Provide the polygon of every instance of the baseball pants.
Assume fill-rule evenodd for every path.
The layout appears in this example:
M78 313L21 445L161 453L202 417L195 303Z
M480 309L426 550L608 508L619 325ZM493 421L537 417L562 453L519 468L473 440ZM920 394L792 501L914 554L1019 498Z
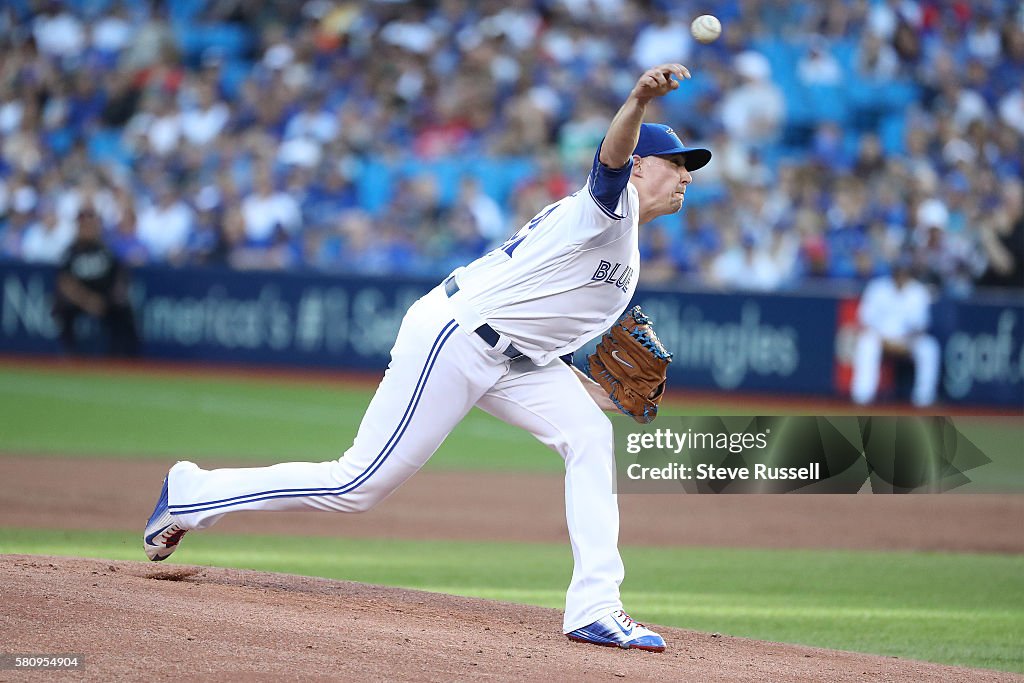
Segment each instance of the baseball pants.
M168 477L169 509L189 529L206 529L227 513L240 510L320 510L342 512L365 512L387 497L425 464L451 431L475 405L499 419L525 429L564 458L565 468L565 510L575 566L567 593L563 628L565 633L587 625L620 607L619 586L625 573L618 549L618 507L613 489L614 455L611 423L586 392L573 370L559 360L540 368L526 359L512 362L471 331L456 324L454 309L440 286L416 302L406 314L392 352L392 360L360 424L354 443L340 459L319 463L297 462L257 468L229 468L206 471L188 462L173 466Z
M859 404L867 404L874 400L879 384L884 338L874 330L862 330L858 337L854 351L851 390L852 399ZM929 335L918 335L909 342L910 351L914 364L914 384L912 392L912 401L915 406L922 407L930 405L935 402L939 377L940 349L937 340Z

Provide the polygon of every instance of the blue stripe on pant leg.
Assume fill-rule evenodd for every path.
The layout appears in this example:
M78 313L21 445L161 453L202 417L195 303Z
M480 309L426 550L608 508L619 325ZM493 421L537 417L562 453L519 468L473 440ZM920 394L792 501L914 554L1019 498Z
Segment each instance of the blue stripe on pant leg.
M363 474L358 476L337 494L346 493L354 490L364 483L379 469L394 450L412 421L412 417L425 391L421 390L415 397L408 420L401 426L401 430L397 433L397 437L393 433L390 447L386 444L383 453L379 455L367 470ZM440 354L440 348L427 369L427 377ZM442 341L442 346L454 331L454 327ZM425 379L423 387L425 390Z
M283 489L251 493L224 499L181 505L169 505L170 512L177 514L185 514L205 511L240 504L280 498L297 497L311 497L343 494L354 490L376 472L398 444L412 418L426 385L427 380L444 344L458 327L453 319L442 328L430 351L410 400L402 417L388 441L364 472L351 481L338 487L301 489Z

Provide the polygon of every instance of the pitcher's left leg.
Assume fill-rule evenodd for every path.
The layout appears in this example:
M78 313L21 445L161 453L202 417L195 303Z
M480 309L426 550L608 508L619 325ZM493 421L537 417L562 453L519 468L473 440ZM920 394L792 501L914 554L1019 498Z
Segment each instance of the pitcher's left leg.
M531 372L521 373L516 367L478 401L477 406L504 421L527 430L564 458L566 468L565 485L566 518L574 559L574 570L567 594L563 629L566 633L590 624L622 608L618 589L625 573L617 546L619 524L617 498L613 492L614 462L612 429L609 420L588 395L572 370L559 361L545 367L530 366Z

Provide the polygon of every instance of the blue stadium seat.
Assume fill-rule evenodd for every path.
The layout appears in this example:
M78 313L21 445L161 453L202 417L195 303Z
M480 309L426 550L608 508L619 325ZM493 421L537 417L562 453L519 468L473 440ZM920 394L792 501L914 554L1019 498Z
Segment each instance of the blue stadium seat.
M89 158L99 164L112 162L116 164L127 164L130 160L130 155L127 149L123 146L120 129L105 128L98 131L89 136L87 146Z
M811 117L814 123L819 123L825 121L832 121L843 125L847 121L849 113L844 86L833 86L815 85L815 86L802 86L802 96L807 102Z
M183 23L175 23L174 28L175 38L186 59L195 62L207 48L214 47L227 58L241 58L245 56L250 44L250 34L240 27L230 24L191 25Z
M234 98L239 94L242 84L251 73L253 68L252 63L243 60L233 59L229 59L224 62L221 71L221 76L220 85L224 90L226 96Z
M888 108L892 111L900 111L918 100L920 96L920 89L918 85L912 82L904 81L898 81L896 82L891 82L883 89L883 100Z
M883 149L889 154L900 153L904 151L904 141L906 129L906 121L904 116L900 113L891 113L882 118L878 130Z
M848 78L857 72L855 63L857 51L857 41L850 39L841 39L832 43L831 52L842 68L845 76Z
M168 14L172 23L184 22L189 22L198 14L202 11L203 7L207 4L207 0L175 0L172 2L167 3Z
M846 129L843 136L843 151L847 158L851 160L856 160L861 138L861 131Z
M93 17L98 16L107 11L113 3L112 0L64 0L63 4L73 11L76 16L81 17Z
M59 128L42 133L46 143L47 147L51 150L58 156L62 156L68 152L74 143L75 137L73 131L69 128Z
M785 78L785 74L793 72L795 64L792 57L792 53L787 44L777 39L757 39L752 42L751 48L762 53L768 60L771 66L774 79Z

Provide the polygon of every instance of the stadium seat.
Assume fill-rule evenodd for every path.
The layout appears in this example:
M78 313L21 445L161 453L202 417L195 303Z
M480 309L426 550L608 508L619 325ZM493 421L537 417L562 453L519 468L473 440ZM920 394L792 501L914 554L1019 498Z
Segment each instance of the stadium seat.
M195 64L206 48L216 47L225 58L241 58L245 56L250 43L250 35L241 27L229 24L190 25L186 23L174 23L174 32L177 43L187 59Z
M175 0L166 4L170 20L174 23L184 23L191 22L195 16L201 12L203 8L207 3L206 0Z
M87 17L97 16L107 11L113 4L112 0L64 0L63 4L74 11L75 15ZM14 5L17 6L21 4L15 0Z
M239 94L242 85L246 78L251 74L253 66L250 62L237 59L228 59L222 64L221 73L220 85L223 89L226 97L233 98Z
M131 154L123 147L120 130L107 128L97 131L89 136L87 146L89 158L99 164L111 162L118 164L128 164Z
M880 122L878 129L883 148L890 154L904 152L904 140L906 132L906 124L905 117L900 113L890 113L883 117Z
M815 85L813 86L802 86L801 96L807 105L807 110L813 123L817 124L826 121L831 121L841 125L845 124L849 117L849 111L843 86L835 86Z

